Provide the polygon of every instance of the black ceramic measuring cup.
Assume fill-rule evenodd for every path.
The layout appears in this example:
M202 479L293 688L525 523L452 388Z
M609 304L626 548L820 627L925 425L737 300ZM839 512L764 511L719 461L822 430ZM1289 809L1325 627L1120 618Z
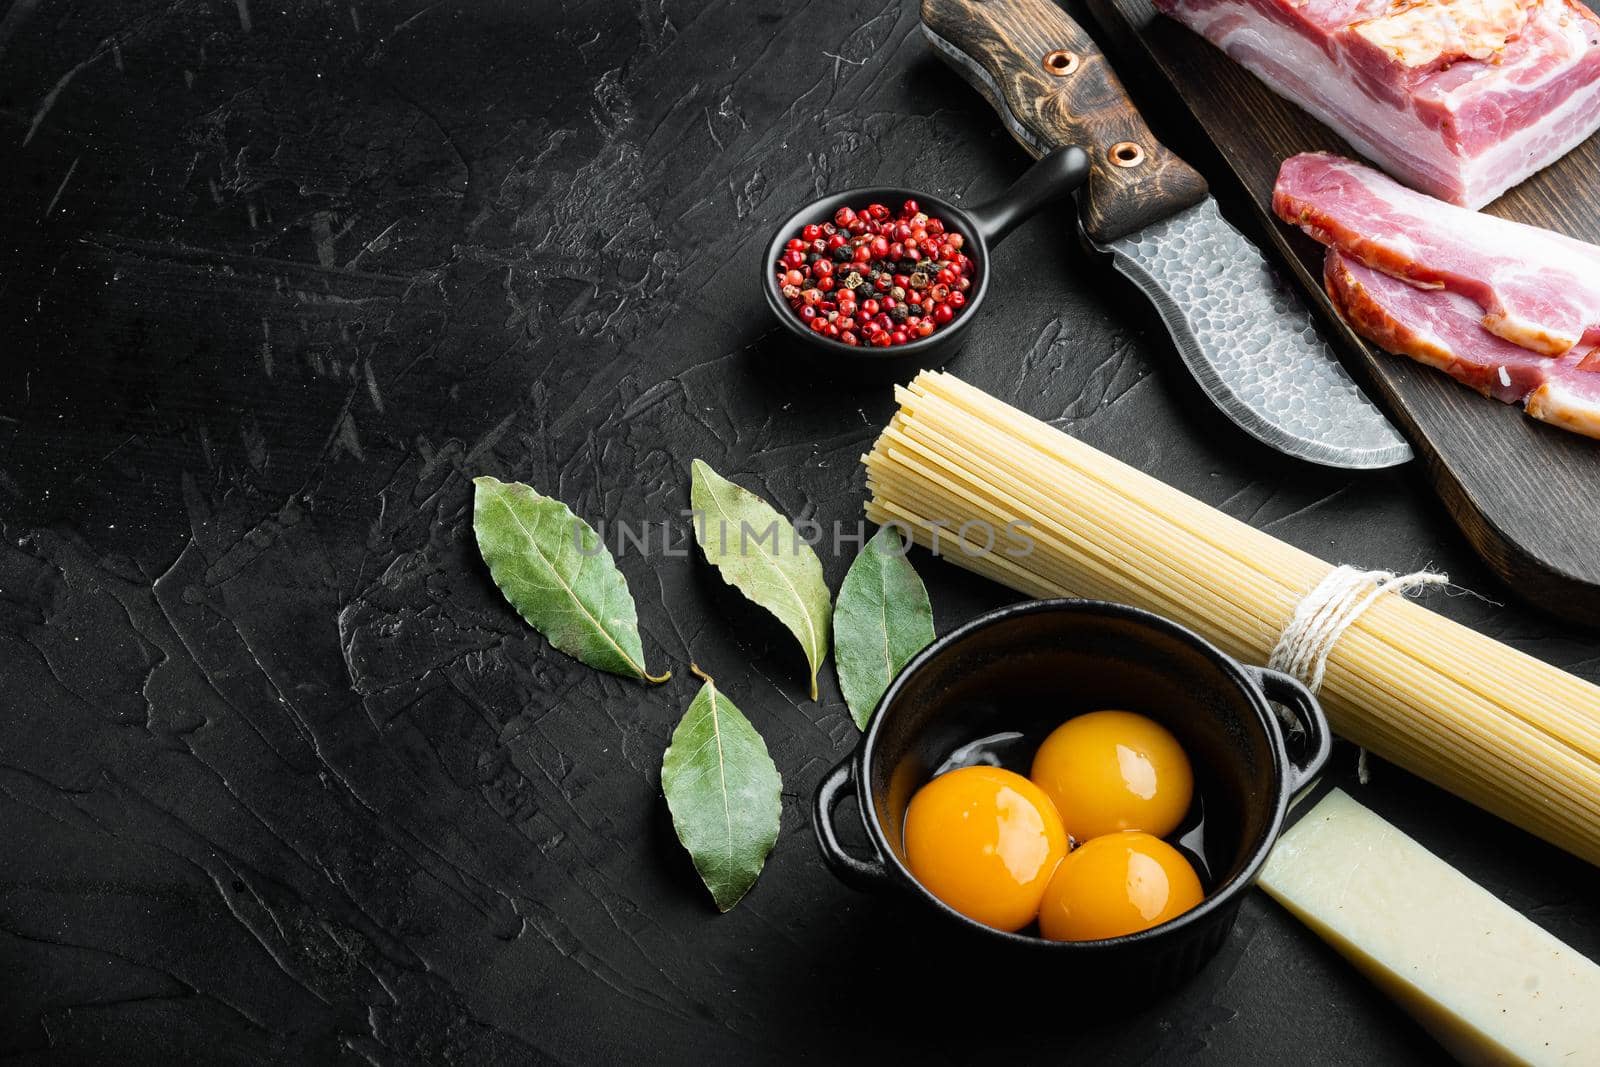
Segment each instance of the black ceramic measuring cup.
M990 283L991 259L995 248L1012 230L1046 204L1078 189L1089 175L1089 158L1083 150L1071 145L1042 157L1002 194L978 206L965 209L937 196L904 187L880 186L848 190L814 201L784 220L769 242L762 266L764 292L772 313L805 355L822 360L832 369L877 380L907 378L919 369L940 367L958 352L979 312ZM849 345L814 332L795 313L783 295L774 270L787 241L808 224L828 222L842 205L857 209L874 202L897 204L910 197L967 239L966 253L975 262L966 304L957 317L928 336L905 344L882 348Z

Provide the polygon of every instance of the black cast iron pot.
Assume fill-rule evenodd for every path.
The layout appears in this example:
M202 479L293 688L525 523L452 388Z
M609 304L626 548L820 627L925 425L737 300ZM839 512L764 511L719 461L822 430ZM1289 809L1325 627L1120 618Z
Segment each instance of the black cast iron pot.
M1048 203L1077 189L1089 175L1089 158L1081 148L1067 146L1038 159L1004 194L969 210L922 191L890 186L859 188L835 194L810 203L782 222L769 242L763 264L763 290L769 307L786 332L791 357L844 376L878 381L907 379L921 369L940 367L959 351L989 289L992 251L1016 227ZM828 222L842 205L857 209L874 202L897 205L907 198L915 198L926 212L939 217L968 240L966 252L974 262L973 280L960 315L927 337L894 347L851 346L812 331L783 298L775 267L787 241L808 224Z
M938 640L914 659L886 691L856 752L825 776L815 795L814 826L823 857L838 877L855 888L910 896L953 938L975 939L1020 961L1027 956L1072 981L1167 989L1194 974L1220 947L1284 822L1289 798L1309 784L1328 758L1331 740L1325 717L1310 691L1286 674L1241 664L1184 627L1137 608L1096 601L1060 599L1021 603L989 613ZM921 886L905 865L901 829L911 796L964 745L1002 731L1020 731L1036 741L1073 714L1104 706L1144 713L1170 729L1189 755L1204 811L1205 900L1186 914L1147 931L1100 941L1050 942L1033 934L1000 932L958 914ZM853 855L842 844L834 820L836 804L853 792L866 834L866 855ZM1283 707L1296 724L1289 743L1269 700Z

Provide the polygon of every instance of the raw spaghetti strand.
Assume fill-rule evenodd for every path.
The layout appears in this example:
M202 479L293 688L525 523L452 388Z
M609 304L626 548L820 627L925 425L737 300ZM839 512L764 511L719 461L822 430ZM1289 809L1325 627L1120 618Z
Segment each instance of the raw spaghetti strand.
M1264 663L1308 596L1336 574L1327 562L1244 524L944 373L925 373L897 393L901 407L866 458L869 519L899 524L913 540L970 569L1033 596L1076 595L1124 601L1161 613L1196 629L1234 656ZM1323 670L1322 695L1335 729L1343 736L1591 862L1600 863L1600 688L1442 617L1406 597L1374 594L1351 597L1345 607L1364 601L1358 613L1331 606L1307 666ZM974 521L998 531L1021 520L1033 550L1024 554L960 535Z

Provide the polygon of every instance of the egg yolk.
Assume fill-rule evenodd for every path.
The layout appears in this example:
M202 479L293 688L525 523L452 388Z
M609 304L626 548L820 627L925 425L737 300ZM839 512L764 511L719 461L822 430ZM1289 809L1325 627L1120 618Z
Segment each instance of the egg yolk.
M1192 866L1181 853L1155 836L1139 831L1122 831L1092 839L1069 854L1058 867L1045 892L1039 915L1040 932L1045 938L1058 941L1098 940L1134 933L1173 919L1199 904L1203 897L1202 886Z
M1067 835L1052 802L1042 790L1021 775L994 767L976 766L950 771L931 780L913 796L904 821L904 841L907 864L919 882L942 901L963 915L996 929L1013 932L1033 922L1051 875L1067 851Z
M1194 776L1187 756L1171 732L1145 716L1122 710L1100 710L1072 718L1052 732L1036 753L1030 778L1050 796L1074 840L1081 843L1104 834L1124 830L1141 830L1160 838L1175 831L1190 806Z

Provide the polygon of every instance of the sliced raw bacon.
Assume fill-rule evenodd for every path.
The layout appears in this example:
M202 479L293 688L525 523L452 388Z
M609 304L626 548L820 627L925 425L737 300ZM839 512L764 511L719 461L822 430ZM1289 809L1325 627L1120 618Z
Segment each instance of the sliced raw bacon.
M1520 403L1536 418L1591 437L1600 437L1600 349L1582 351L1575 349L1559 358L1538 354L1488 332L1482 327L1480 309L1470 299L1445 289L1422 289L1366 266L1336 248L1328 248L1324 265L1324 284L1336 307L1357 332L1390 352L1407 356L1443 371L1480 392L1508 403Z
M1525 349L1485 331L1481 324L1481 312L1469 299L1449 291L1420 289L1361 264L1335 248L1329 248L1324 262L1324 285L1340 313L1357 331L1389 352L1404 355L1441 370L1479 392L1509 403L1520 403L1543 382L1553 359Z
M1476 208L1564 155L1600 127L1600 21L1578 0L1155 0L1157 7L1208 39L1273 89L1334 129L1357 149L1406 184L1456 204Z
M1578 370L1573 373L1554 375L1528 397L1524 404L1527 413L1545 422L1591 437L1600 438L1600 372Z
M1546 230L1455 207L1405 188L1374 169L1337 156L1312 152L1291 157L1282 165L1274 191L1274 209L1280 218L1364 264L1422 287L1442 288L1466 298L1480 309L1482 327L1514 344L1547 355L1560 355L1582 342L1586 347L1600 342L1600 248Z

